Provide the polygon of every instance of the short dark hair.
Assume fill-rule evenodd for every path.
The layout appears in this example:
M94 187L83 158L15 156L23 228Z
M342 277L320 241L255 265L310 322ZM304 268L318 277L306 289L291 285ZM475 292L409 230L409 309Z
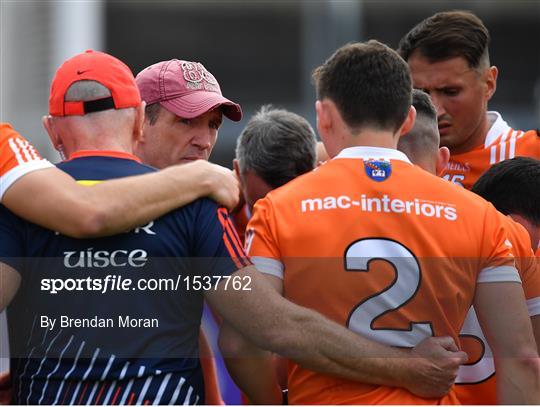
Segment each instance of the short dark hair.
M503 161L492 166L476 181L471 190L485 199L489 201L501 212L506 215L511 214L517 214L522 216L531 222L536 225L540 225L540 161L536 159L527 157L515 157L515 158Z
M396 52L387 46L375 40L371 40L365 43L350 43L340 48L321 66L314 71L313 76L319 101L327 98L333 101L339 110L345 122L353 133L364 127L372 127L386 130L391 128L394 132L401 126L407 115L411 104L411 77L407 64Z
M148 121L150 125L154 125L156 122L159 116L161 108L161 105L158 103L154 103L152 104L146 105L145 110L145 119L148 120Z
M236 154L241 174L251 169L268 184L273 188L281 186L300 175L312 170L316 164L316 140L314 131L306 119L294 113L281 109L276 109L269 105L261 108L249 121L237 140Z
M417 89L413 89L412 96L412 105L416 108L417 115L422 115L432 120L437 121L437 112L435 106L434 106L430 96L425 92L421 90Z
M462 10L439 12L419 23L402 38L398 47L398 52L407 61L414 51L418 50L422 56L433 62L442 61L456 57L462 57L466 59L470 68L477 69L483 61L489 65L489 55L488 50L490 39L489 33L481 19L471 12Z
M406 154L413 163L417 164L425 162L433 157L439 149L440 139L437 123L437 113L429 95L423 91L417 89L413 89L412 98L412 104L415 108L417 113L415 125L408 133L399 138L397 148Z

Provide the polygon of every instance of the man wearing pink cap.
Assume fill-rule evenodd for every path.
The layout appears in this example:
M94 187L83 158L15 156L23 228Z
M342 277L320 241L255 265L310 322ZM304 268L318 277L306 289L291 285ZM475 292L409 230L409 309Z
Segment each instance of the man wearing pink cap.
M145 163L159 169L200 159L208 160L216 141L223 114L233 121L240 121L243 114L239 105L222 96L220 87L215 77L200 63L175 59L156 63L146 68L137 75L136 80L142 100L146 102L145 118L142 138L135 148L136 155ZM201 360L206 386L206 401L210 404L223 404L216 375L216 369L211 348L202 329L199 344L203 351Z
M223 114L234 122L242 119L242 112L239 105L224 97L216 79L201 63L174 59L160 62L146 68L137 75L136 82L141 94L142 100L146 102L146 116L142 139L136 147L136 153L144 162L157 168L162 168L175 164L188 162L199 159L207 160L215 144Z

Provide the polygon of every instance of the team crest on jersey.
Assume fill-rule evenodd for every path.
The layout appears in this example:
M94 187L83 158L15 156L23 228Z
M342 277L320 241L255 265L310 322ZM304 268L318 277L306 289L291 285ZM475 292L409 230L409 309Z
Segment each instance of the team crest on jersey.
M389 178L392 172L391 164L389 161L379 160L369 159L371 160L364 161L365 170L367 175L373 180L377 182L381 182Z

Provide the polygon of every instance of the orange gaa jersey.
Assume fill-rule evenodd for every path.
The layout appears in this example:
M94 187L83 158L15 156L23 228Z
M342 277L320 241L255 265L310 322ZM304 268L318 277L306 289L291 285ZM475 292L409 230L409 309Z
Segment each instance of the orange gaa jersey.
M355 147L343 150L339 155L314 171L304 175L273 191L255 205L254 214L248 226L246 245L253 262L260 271L282 279L285 297L297 304L313 309L367 338L392 346L412 347L428 336L452 335L457 342L460 329L472 303L476 282L519 281L503 221L492 205L470 192L452 185L412 165L405 155L396 150L368 147ZM289 403L297 404L458 404L454 390L441 399L422 399L398 387L378 386L344 380L307 370L291 362L289 368Z
M42 158L32 145L19 134L7 123L0 123L0 202L6 190L17 180L24 175L35 170L52 167L52 164Z
M461 347L469 356L469 363L460 367L456 381L456 393L461 403L469 405L497 404L495 368L492 351L482 331L473 307L471 307L461 331L460 337ZM507 229L516 259L516 263L523 285L530 317L540 315L540 269L531 247L530 236L524 227L501 214L508 224Z
M498 113L494 112L487 112L493 123L486 137L484 144L466 153L451 155L450 160L441 176L446 179L460 185L470 190L474 184L483 173L492 165L501 161L519 156L533 157L540 160L540 134L535 130L524 132L520 130L514 130L506 123Z

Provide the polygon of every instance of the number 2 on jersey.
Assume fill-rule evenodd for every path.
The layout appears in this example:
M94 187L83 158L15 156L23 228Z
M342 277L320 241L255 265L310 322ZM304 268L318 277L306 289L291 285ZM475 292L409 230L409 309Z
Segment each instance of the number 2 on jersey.
M495 374L495 366L492 351L481 329L474 307L471 307L467 315L460 333L460 337L466 337L473 338L481 344L483 350L480 358L476 361L470 364L460 366L456 380L456 384L475 384L480 383L488 379Z
M433 330L430 322L410 322L408 329L384 328L373 328L374 323L378 318L403 306L413 298L419 288L421 280L421 268L414 254L400 243L392 240L379 238L360 239L350 245L345 252L345 270L352 272L369 272L369 262L377 259L389 262L395 270L396 276L392 284L383 290L364 300L354 308L348 318L347 325L349 329L378 342L393 346L413 347L428 336L433 336Z

